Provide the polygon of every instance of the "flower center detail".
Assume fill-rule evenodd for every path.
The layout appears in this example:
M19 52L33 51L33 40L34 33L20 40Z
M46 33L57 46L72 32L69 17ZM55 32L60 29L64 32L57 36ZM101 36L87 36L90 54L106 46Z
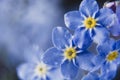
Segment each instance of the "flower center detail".
M69 60L70 60L76 57L76 50L73 48L67 48L64 53L65 58Z
M85 21L84 19L84 24L87 29L94 28L96 25L96 20L94 18L90 17L88 17Z
M114 51L110 53L107 55L107 61L111 61L115 60L118 56L118 52L116 51Z
M48 70L46 65L42 63L41 63L37 65L35 69L35 73L40 76L45 76L46 75Z

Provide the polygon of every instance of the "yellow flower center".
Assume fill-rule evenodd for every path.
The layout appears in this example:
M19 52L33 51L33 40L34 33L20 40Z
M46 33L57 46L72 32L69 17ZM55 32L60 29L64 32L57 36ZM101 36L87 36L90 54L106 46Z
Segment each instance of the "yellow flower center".
M73 48L67 48L64 53L65 58L69 60L70 60L76 57L76 50Z
M107 61L111 61L115 60L118 56L118 52L116 51L114 51L110 53L107 55Z
M46 65L42 63L41 63L37 65L35 69L35 73L40 76L45 76L46 75L48 70Z
M88 17L85 21L84 19L84 24L87 29L94 28L96 25L96 20L94 18L90 17Z

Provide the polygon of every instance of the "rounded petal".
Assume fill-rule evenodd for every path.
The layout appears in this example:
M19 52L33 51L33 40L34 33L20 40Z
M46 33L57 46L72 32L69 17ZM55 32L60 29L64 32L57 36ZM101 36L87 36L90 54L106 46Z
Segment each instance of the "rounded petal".
M106 62L102 67L101 69L102 73L102 75L101 75L104 80L113 79L115 77L117 69L117 65L113 63L108 63Z
M79 68L75 66L73 62L71 61L66 60L61 66L61 71L64 77L69 80L74 80L76 77L78 73Z
M99 75L98 74L94 72L95 73L89 73L85 76L81 79L83 80L100 80L99 77Z
M94 66L92 62L93 61L91 61L94 56L93 54L87 51L82 51L84 52L78 53L78 55L76 59L79 64L80 68L85 70L90 71L92 70Z
M22 80L32 80L33 79L35 75L34 74L34 70L35 66L31 64L26 63L28 64L23 64L18 67L17 69L17 73L18 77Z
M98 4L97 4L96 0L83 0L80 5L79 9L81 13L87 16L92 16L96 13L98 12L99 8Z
M103 56L107 56L106 55L110 53L108 52L115 50L115 40L111 39L109 40L107 40L107 41L103 43L98 45L97 48L98 53Z
M64 15L64 19L66 26L72 30L74 30L80 27L80 25L81 27L83 23L82 22L82 17L80 16L80 12L78 11L73 11L69 12Z
M83 29L77 29L74 34L74 36L73 40L75 45L82 49L86 49L91 45L92 41L91 36L90 38L89 30Z
M110 34L109 33L109 32L106 28L102 27L98 27L94 28L95 35L93 37L94 42L98 44L100 44L104 42L109 39Z
M110 9L108 8L102 8L99 13L98 22L99 23L103 25L105 27L111 26L110 25L110 23L114 22L113 21L112 16L111 15L115 13Z
M60 49L64 49L67 47L65 46L70 46L72 43L72 35L66 28L62 27L57 27L53 29L52 36L53 45L57 48Z
M56 48L51 48L47 50L43 56L43 62L54 67L60 66L61 63L63 59L63 55L62 57L63 54L64 53Z

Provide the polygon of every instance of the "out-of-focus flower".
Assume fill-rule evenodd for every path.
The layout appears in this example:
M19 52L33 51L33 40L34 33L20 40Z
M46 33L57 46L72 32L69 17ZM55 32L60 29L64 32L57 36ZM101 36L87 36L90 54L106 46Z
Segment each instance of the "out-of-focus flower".
M117 67L120 63L120 40L116 41L112 39L110 39L110 40L105 42L105 43L98 45L97 49L99 54L94 58L92 59L94 60L92 60L94 64L95 64L97 69L100 68L101 70L101 76L103 79L101 80L106 80L113 79L115 77L117 69Z
M85 45L85 47L80 47L76 46L73 42L73 38L71 33L65 28L61 27L58 27L53 29L52 38L53 43L54 47L47 50L44 56L43 61L47 64L51 65L52 66L61 66L61 71L63 75L63 77L64 75L66 79L70 79L71 80L75 79L78 73L80 66L83 69L87 70L91 70L94 66L90 61L93 56L94 55L85 49L87 49Z
M79 11L73 11L66 13L64 17L66 26L72 30L75 30L75 37L77 41L78 42L74 42L78 44L76 45L79 45L79 42L87 43L91 43L93 41L97 43L100 43L106 40L109 36L109 31L107 30L107 26L112 22L112 18L110 17L109 16L113 14L113 11L108 8L103 8L99 10L99 7L96 1L94 0L83 0L81 4L80 3Z
M39 47L34 47L34 48L29 51L31 51L30 56L26 55L26 62L22 64L17 68L17 72L18 76L21 80L57 80L55 79L60 80L64 80L61 78L63 78L61 74L60 73L59 69L58 69L54 67L52 67L46 64L42 61L43 55L43 51L41 51L37 48Z
M119 36L120 34L120 1L116 1L112 2L107 2L104 4L104 8L105 7L109 8L113 10L115 14L114 14L108 17L112 17L112 21L113 19L112 23L109 24L108 28L112 35L115 36Z

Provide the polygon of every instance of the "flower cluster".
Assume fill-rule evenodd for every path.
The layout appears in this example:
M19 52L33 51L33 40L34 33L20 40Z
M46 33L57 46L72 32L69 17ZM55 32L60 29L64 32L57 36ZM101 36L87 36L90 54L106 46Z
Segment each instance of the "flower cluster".
M17 70L19 78L23 80L79 80L81 79L76 77L80 74L79 73L80 69L87 71L87 74L82 77L81 80L111 80L115 77L118 65L120 64L120 40L116 40L110 36L116 36L120 35L120 30L119 32L120 24L120 12L119 7L117 8L115 12L113 11L115 10L109 9L112 7L107 7L107 6L100 9L96 1L94 0L83 0L81 3L78 11L71 11L65 14L64 17L65 24L67 28L63 27L57 27L53 29L52 35L52 39L53 47L49 48L45 53L41 55L43 52L35 54L33 54L37 57L32 56L30 57L31 59L27 62L18 67ZM94 48L99 53L95 54L88 48L94 43L98 45ZM60 69L60 71L59 75L56 73L53 72L59 69ZM56 75L60 76L56 78ZM68 31L67 27L68 28L70 29ZM34 59L31 58L35 57L34 58Z

